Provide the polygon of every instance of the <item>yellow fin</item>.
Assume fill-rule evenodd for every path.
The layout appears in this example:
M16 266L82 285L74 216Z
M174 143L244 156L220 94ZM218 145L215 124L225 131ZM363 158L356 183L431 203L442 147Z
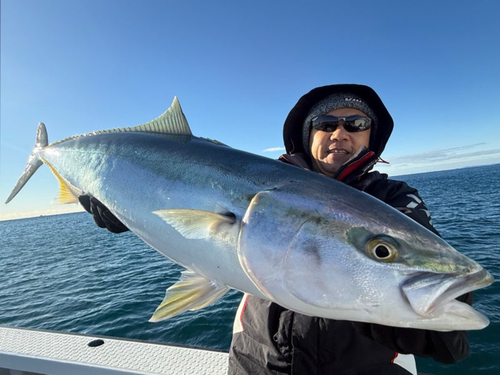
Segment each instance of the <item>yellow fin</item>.
M45 163L50 169L57 179L59 183L60 187L59 195L57 199L57 203L66 204L79 203L78 196L81 195L78 190L66 181L55 169L55 168L45 161Z
M202 239L211 237L217 233L223 226L228 224L231 225L237 221L233 213L225 214L221 214L207 211L191 209L169 209L165 210L152 211L154 213L178 231L182 235L186 238L191 239Z
M188 270L189 271L183 271L180 280L175 284L167 289L165 298L158 307L149 321L156 322L163 320L168 319L188 310L197 310L205 307L213 303L222 297L229 289L227 286L219 286L216 283Z

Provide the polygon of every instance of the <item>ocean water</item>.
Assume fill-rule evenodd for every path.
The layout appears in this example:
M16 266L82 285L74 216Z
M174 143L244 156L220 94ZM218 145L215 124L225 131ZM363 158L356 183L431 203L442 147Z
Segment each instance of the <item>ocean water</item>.
M183 269L146 245L131 233L114 234L96 227L88 213L77 213L0 222L0 325L119 337L208 348L227 351L231 340L232 322L242 293L231 291L214 305L196 312L188 312L165 322L149 324L148 320L164 296L165 289L176 281ZM496 280L500 280L500 164L494 165L395 177L417 188L432 213L434 225L452 246L480 263L492 273ZM418 371L435 374L499 374L500 367L500 283L496 282L491 286L475 293L475 308L490 318L491 324L485 330L469 332L472 353L468 358L454 365L443 365L428 359L417 359Z

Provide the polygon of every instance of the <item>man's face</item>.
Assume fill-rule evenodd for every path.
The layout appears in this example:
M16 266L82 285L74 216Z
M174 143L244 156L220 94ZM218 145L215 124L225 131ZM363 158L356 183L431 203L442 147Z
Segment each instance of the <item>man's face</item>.
M369 147L369 142L371 129L359 132L347 132L342 125L343 121L340 121L339 125L334 132L326 132L312 128L310 136L310 153L312 157L313 168L315 171L331 177L335 174L342 165L357 152L362 145ZM353 115L360 115L368 117L365 113L359 110L351 108L338 108L326 114L341 117L345 117Z

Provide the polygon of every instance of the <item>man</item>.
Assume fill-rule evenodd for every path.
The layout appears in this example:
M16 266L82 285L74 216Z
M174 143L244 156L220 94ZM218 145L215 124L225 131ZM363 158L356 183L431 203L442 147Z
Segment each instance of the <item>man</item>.
M229 374L386 374L416 374L415 360L411 354L433 358L438 361L452 363L466 357L469 351L466 332L440 332L388 327L374 324L339 321L302 315L265 300L245 295L236 316L229 360ZM403 182L388 180L387 176L370 170L379 159L392 131L393 120L378 95L367 86L349 84L324 86L314 89L302 97L288 115L284 125L284 138L287 154L281 156L280 160L336 179L374 196L401 211L438 235L432 226L429 213L417 191ZM129 230L95 199L84 196L79 198L83 206L92 213L97 225L116 233ZM473 295L469 293L459 299L471 303Z
M286 309L273 303L245 294L238 310L235 321L229 361L229 374L416 374L415 360L411 354L433 358L443 363L452 363L466 357L469 353L468 340L465 332L440 332L398 328L365 323L358 323L306 316ZM365 192L389 204L437 234L431 223L430 215L417 191L404 183L387 179L387 175L369 171L379 159L393 129L392 118L379 97L370 87L359 85L344 84L318 87L301 97L286 119L283 132L287 154L281 156L280 160L336 179ZM472 303L472 294L468 293L459 299Z

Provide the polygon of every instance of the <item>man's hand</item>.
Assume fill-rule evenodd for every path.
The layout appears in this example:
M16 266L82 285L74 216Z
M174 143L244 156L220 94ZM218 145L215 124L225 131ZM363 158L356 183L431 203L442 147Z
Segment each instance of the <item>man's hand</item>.
M121 233L129 230L126 226L113 215L106 206L103 205L100 201L93 197L87 195L83 195L78 197L80 203L88 213L92 214L95 224L101 228L107 228L110 232L115 233Z

